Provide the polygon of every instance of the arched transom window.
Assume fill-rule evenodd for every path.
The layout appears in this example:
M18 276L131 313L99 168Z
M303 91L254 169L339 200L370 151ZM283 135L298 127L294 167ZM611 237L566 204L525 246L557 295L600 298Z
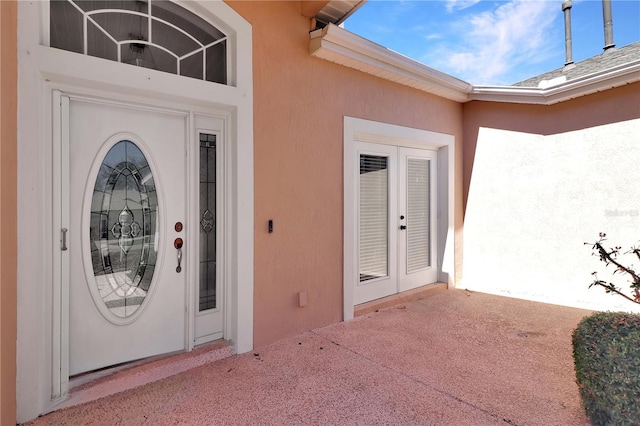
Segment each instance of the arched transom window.
M227 85L227 36L213 25L193 13L170 1L162 0L50 0L50 46L66 50L179 75Z

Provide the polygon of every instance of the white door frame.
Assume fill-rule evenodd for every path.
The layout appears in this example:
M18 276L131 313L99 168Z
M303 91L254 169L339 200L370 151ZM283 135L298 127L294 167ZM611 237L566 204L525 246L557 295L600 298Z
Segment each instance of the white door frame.
M454 287L454 185L455 137L451 135L345 116L344 121L344 227L343 232L344 242L343 299L343 318L346 322L354 317L354 288L358 280L358 202L356 185L358 181L357 156L356 142L364 142L403 147L434 150L438 152L438 191L437 198L438 210L437 237L438 280Z
M59 222L62 212L51 208L61 195L54 193L53 179L62 167L59 156L53 160L53 135L61 131L53 114L52 99L55 91L131 103L207 114L211 113L224 115L227 119L229 191L227 280L230 284L226 296L227 301L226 336L236 353L248 352L253 346L253 99L252 36L251 25L225 3L217 2L178 2L201 16L210 18L230 36L230 85L220 85L130 66L48 47L48 2L19 2L18 9L18 167L18 233L21 242L18 247L17 421L23 422L49 410L57 403L56 397L64 393L64 345L60 335L65 319L61 309L64 295L58 282L51 278L64 272L57 266L60 234ZM54 305L54 292L61 297Z

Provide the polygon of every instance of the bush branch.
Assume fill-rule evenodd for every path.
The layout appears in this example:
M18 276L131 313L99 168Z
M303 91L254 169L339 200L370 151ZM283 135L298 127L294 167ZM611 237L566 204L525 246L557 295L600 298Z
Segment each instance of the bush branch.
M632 278L631 282L632 296L627 295L612 283L598 279L594 271L595 279L589 287L596 286L603 287L607 293L611 293L616 294L634 303L640 304L640 275L633 269L624 265L616 259L620 252L621 247L616 247L608 251L602 244L605 240L606 234L600 232L599 240L592 244L592 250L597 252L600 260L604 262L607 267L611 263L616 267L614 274L619 271L627 274ZM640 260L640 248L636 247L632 247L626 254L634 254Z

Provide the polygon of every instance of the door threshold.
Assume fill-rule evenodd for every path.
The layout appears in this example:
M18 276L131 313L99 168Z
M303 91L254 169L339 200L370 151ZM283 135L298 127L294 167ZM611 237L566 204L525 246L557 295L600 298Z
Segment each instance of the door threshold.
M407 303L425 298L439 291L448 289L447 283L437 282L435 283L429 284L410 290L360 304L354 307L354 317L360 316L383 309L398 305L403 303Z
M105 397L164 379L197 367L233 356L232 349L226 341L218 340L213 342L201 345L190 352L181 351L155 356L76 376L69 380L69 392L66 398L53 406L48 412L70 407Z

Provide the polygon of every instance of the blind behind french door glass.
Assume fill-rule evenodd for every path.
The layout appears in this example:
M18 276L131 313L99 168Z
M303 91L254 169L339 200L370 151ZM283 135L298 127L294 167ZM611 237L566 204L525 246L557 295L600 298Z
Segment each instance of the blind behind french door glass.
M362 282L388 276L388 187L388 157L369 155L360 155L359 204L359 281Z
M406 249L407 257L407 273L409 273L429 267L431 258L430 249L430 160L421 158L407 158L407 245Z

